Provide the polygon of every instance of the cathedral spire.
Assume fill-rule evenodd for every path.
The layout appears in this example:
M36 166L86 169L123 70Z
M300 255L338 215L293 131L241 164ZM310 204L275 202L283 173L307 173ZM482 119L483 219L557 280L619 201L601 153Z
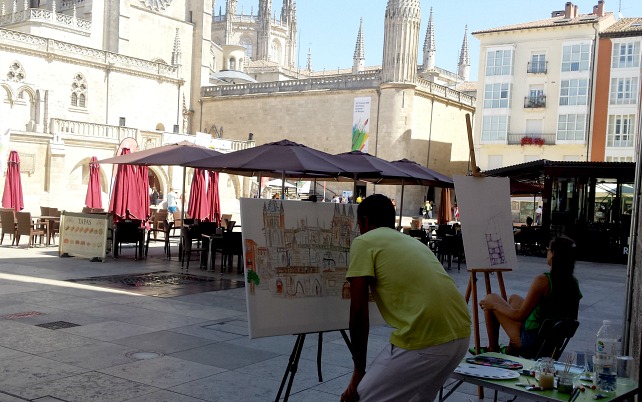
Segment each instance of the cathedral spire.
M434 24L433 19L433 9L431 6L428 24L423 49L423 71L429 71L435 69L435 57L436 53L435 40Z
M419 0L388 0L385 14L384 33L384 46L382 66L382 80L385 84L389 82L402 83L414 83L417 75L417 61L420 23L421 17L421 8Z
M311 48L309 47L307 55L306 71L311 72L312 72L311 55Z
M465 27L465 32L461 49L459 61L458 66L458 75L465 81L469 80L470 61L469 54L469 46L467 36L467 24Z
M176 33L174 41L173 49L172 53L171 62L172 65L176 66L181 64L181 49L179 32L179 28L176 28Z
M355 74L364 71L365 63L365 58L363 38L363 33L362 24L363 20L361 17L360 21L360 25L357 37L353 59L353 64L352 73Z
M226 3L226 17L228 18L233 16L236 15L237 9L237 0L227 0Z

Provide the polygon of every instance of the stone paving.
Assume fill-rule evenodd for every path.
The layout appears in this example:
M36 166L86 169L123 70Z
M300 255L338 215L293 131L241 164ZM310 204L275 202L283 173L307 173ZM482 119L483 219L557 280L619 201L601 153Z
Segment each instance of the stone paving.
M80 258L59 258L55 247L16 248L5 245L0 246L0 373L0 402L27 401L129 401L134 402L275 401L296 336L282 336L249 340L248 335L244 288L157 297L121 289L91 285L69 281L103 276L142 274L163 271L181 273L180 262L164 260L162 247L151 247L149 259L135 262L133 250L124 249L118 260L109 259L103 263ZM623 318L626 283L626 266L579 262L576 271L584 295L580 307L580 326L566 351L592 350L595 335L603 319L610 319L620 326ZM347 348L338 332L323 333L322 382L318 381L316 369L317 336L308 334L289 400L296 402L313 402L338 401L351 376L352 361ZM546 269L544 258L518 256L519 267L505 276L507 293L525 294L533 277ZM369 360L386 344L390 329L380 325L370 331ZM461 386L450 398L455 402L477 400L477 387ZM469 277L464 264L459 272L455 264L449 272L463 294ZM194 262L189 273L233 280L243 280L239 275L200 271ZM481 322L482 344L486 344L485 327ZM492 398L492 392L486 392L486 399ZM510 397L500 394L501 401Z

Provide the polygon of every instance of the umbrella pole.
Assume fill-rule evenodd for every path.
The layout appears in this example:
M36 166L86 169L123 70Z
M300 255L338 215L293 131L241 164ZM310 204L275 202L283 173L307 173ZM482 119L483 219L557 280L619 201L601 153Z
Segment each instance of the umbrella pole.
M184 165L183 170L183 182L181 202L181 225L185 224L184 223L185 215L185 207L184 209L185 201L185 197L186 175L186 168ZM183 243L183 233L182 228L183 227L179 228L180 232L179 243L179 249L180 251ZM183 259L182 258L182 252L183 251L179 252L179 260Z
M404 189L404 181L402 178L401 191L401 196L399 210L399 228L403 227L402 226L402 215L403 207Z
M257 198L261 198L261 185L262 177L261 172L259 172L258 177L258 191Z
M286 199L285 194L285 171L282 171L282 175L281 178L282 182L281 191L281 199L284 200Z

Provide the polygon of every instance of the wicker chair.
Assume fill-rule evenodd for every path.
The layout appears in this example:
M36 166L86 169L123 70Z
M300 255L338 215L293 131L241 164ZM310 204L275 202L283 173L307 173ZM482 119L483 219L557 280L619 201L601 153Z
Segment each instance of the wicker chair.
M28 235L29 238L28 247L34 245L35 236L40 236L40 245L42 245L43 240L47 235L47 222L40 222L34 223L29 212L16 212L17 224L17 232L15 240L16 245L18 245L22 235Z
M15 216L15 211L12 209L8 209L2 208L0 211L0 223L2 231L0 235L0 245L2 244L5 234L9 234L9 235L12 240L12 246L17 234L17 224Z

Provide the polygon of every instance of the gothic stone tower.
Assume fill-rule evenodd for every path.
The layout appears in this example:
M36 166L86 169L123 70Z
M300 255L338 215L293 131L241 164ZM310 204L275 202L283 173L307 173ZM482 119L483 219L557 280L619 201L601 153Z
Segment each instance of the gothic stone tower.
M393 161L396 156L407 154L411 136L412 118L417 75L417 65L421 12L419 0L388 0L385 16L381 91L380 98L380 130L376 148L377 156Z

